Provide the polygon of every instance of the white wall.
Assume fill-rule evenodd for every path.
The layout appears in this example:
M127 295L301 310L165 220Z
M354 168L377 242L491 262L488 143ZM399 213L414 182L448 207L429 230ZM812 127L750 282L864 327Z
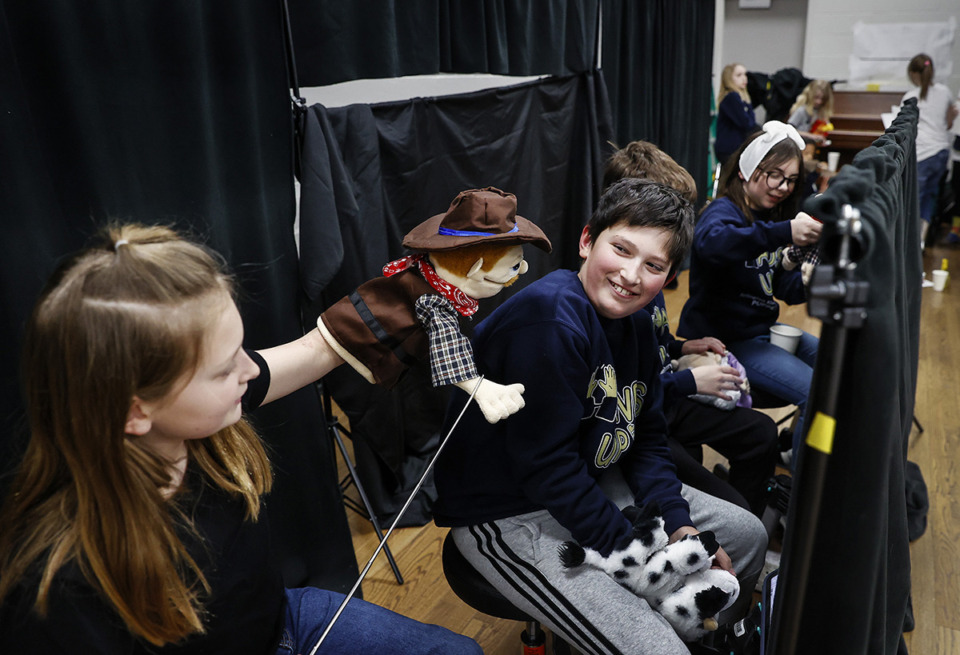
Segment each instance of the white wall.
M721 67L732 62L742 63L749 71L771 74L785 67L801 68L803 63L805 30L807 19L808 0L771 0L770 9L740 9L738 0L724 0L723 15L723 39Z
M960 18L960 0L771 0L770 9L739 9L739 0L717 0L717 18L723 22L721 42L716 49L715 69L718 73L724 64L737 60L753 71L771 73L785 67L801 68L806 76L814 78L846 80L849 76L849 60L853 47L853 25L858 21L869 23L945 22L952 16ZM946 83L955 95L960 89L960 44L955 42L952 53L953 71L949 77L939 77L938 81ZM904 66L902 89L908 88Z
M806 28L806 45L803 66L804 71L809 77L846 79L849 71L848 59L852 51L853 42L852 27L858 20L867 23L919 23L946 22L951 16L960 17L960 0L834 0L809 0L809 10ZM960 87L960 47L955 40L953 50L953 67L952 76L936 79L948 85L955 95ZM901 83L904 90L909 87L904 64Z

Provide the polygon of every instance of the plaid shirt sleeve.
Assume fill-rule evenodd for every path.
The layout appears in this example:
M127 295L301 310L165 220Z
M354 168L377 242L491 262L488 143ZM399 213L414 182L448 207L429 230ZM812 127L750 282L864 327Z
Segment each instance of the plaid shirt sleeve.
M467 338L461 333L457 314L451 303L440 295L427 294L420 297L415 304L416 314L428 335L430 346L430 356L432 383L435 387L452 384L478 377L478 373L474 362L472 346Z

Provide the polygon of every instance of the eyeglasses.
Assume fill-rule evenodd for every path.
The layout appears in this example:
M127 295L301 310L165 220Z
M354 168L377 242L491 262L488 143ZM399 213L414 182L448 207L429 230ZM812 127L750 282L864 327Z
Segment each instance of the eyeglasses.
M783 173L778 170L772 170L770 171L762 171L765 177L766 184L769 189L778 189L785 181L788 189L794 188L798 181L799 176L789 177L784 176Z

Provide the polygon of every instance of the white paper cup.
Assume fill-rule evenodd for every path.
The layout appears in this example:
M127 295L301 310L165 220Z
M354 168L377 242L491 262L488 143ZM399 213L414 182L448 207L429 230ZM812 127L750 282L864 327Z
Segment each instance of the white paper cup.
M770 327L770 342L792 354L796 351L800 338L802 334L802 330L792 326L777 324Z
M935 291L944 291L947 280L949 275L949 271L939 270L932 270L933 287Z
M839 164L840 152L829 152L827 155L828 169L832 172L836 172Z

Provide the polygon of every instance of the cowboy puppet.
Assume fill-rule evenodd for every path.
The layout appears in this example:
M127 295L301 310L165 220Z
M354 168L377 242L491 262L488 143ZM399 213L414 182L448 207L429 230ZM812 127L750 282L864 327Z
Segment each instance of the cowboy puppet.
M384 276L370 280L326 310L318 319L318 329L329 346L368 381L390 389L406 369L429 354L433 386L453 385L470 394L479 383L474 397L487 421L493 424L523 408L523 384L503 385L478 377L469 340L460 332L458 314L470 318L477 310L478 300L494 296L528 270L521 245L528 242L550 253L551 242L535 224L516 214L516 196L491 187L461 192L452 202L448 210L421 223L406 235L402 244L415 253L385 265Z

